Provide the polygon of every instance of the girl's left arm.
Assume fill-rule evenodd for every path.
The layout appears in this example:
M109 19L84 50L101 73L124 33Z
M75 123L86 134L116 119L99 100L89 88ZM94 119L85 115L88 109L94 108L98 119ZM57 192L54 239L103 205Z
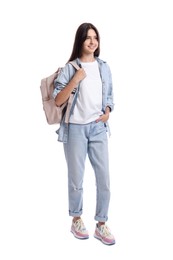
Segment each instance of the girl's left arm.
M107 97L106 108L107 109L108 106L110 111L111 112L114 108L114 102L113 89L112 76L111 71L108 65L108 76L109 80L107 93ZM105 109L105 113L106 111Z

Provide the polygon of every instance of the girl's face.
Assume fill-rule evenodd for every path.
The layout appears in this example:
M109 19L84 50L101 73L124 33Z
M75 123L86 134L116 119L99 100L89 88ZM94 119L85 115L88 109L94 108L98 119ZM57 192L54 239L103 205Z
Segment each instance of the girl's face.
M98 43L97 36L96 32L92 29L89 29L87 35L86 39L83 43L83 47L82 50L83 54L93 54L98 47Z

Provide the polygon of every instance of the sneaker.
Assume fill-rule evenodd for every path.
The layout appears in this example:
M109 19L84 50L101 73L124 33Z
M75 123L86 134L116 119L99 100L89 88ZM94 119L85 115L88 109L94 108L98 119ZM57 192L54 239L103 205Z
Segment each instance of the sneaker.
M87 231L83 222L82 219L78 219L78 220L74 222L72 220L71 231L76 238L81 239L87 239L89 238L88 231Z
M99 228L97 223L96 225L96 229L95 230L94 237L100 240L105 244L107 245L111 245L115 244L115 239L113 235L112 235L110 230L105 224L100 226Z

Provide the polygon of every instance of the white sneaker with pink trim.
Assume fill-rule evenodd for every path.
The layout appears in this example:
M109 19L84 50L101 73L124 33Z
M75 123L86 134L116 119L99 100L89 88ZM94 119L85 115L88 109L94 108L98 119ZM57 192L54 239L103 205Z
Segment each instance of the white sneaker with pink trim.
M87 231L83 222L82 219L78 219L78 220L74 222L72 220L71 231L76 238L81 239L88 239L89 237L88 231Z
M98 224L96 224L96 228L95 230L94 237L100 240L102 240L100 241L107 245L111 245L115 244L115 239L113 235L111 233L110 229L104 224L99 227L98 228Z

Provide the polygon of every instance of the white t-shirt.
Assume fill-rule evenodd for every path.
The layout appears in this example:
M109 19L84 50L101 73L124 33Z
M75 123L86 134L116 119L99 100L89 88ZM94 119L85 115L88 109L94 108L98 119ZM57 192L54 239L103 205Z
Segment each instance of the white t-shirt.
M82 124L86 124L96 120L99 116L103 114L102 109L102 83L99 70L98 63L97 61L93 61L95 62L91 62L81 63L82 67L85 71L86 73L86 77L81 81L78 95L76 103L72 114L69 121L71 123Z

